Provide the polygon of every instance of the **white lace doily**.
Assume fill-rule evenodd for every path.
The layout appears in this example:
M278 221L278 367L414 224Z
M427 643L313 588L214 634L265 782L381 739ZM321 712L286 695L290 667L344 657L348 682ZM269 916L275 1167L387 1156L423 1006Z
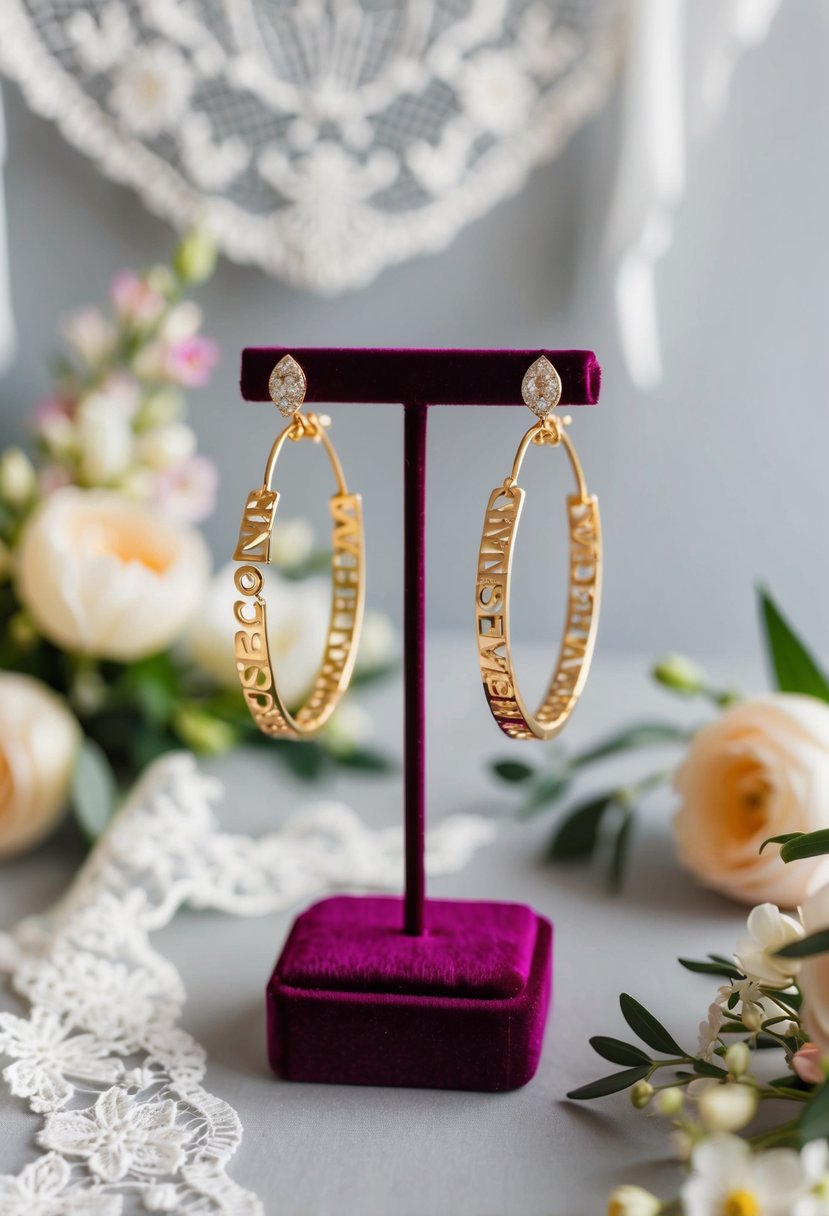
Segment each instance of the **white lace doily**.
M259 839L219 832L211 807L222 792L217 782L198 773L193 756L178 753L154 764L99 842L62 901L46 915L25 920L9 934L0 934L0 968L31 1008L27 1017L0 1012L0 1052L12 1059L2 1074L10 1089L44 1120L35 1140L44 1152L18 1174L0 1176L0 1211L5 1216L119 1216L131 1212L170 1212L194 1215L262 1216L260 1199L227 1177L226 1169L243 1131L236 1110L202 1087L206 1064L204 1049L178 1025L185 995L177 969L150 944L150 934L167 923L182 904L246 915L259 915L331 889L398 887L402 876L402 835L400 829L369 830L351 810L339 804L321 803L292 816L279 830ZM446 819L431 832L426 864L432 873L456 870L495 833L492 824L478 817L459 815Z
M365 283L386 265L445 246L461 227L519 188L534 165L555 155L573 131L597 110L612 85L619 49L619 14L625 0L94 0L2 0L0 7L0 68L19 82L32 108L57 122L65 136L113 178L136 188L148 207L181 227L205 221L231 259L254 263L301 286L332 292Z

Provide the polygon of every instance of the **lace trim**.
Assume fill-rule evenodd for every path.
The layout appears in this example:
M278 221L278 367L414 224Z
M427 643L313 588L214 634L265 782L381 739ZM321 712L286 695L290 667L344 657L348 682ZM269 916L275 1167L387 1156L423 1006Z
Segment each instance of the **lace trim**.
M291 817L280 830L257 839L219 832L211 806L222 794L220 783L199 773L192 755L182 753L160 759L146 774L57 906L46 914L24 920L9 934L0 934L0 968L32 1009L26 1018L0 1012L0 1051L12 1060L2 1072L9 1089L44 1119L35 1139L45 1152L16 1175L0 1176L0 1210L6 1216L114 1216L129 1211L262 1216L260 1199L231 1180L225 1172L243 1132L235 1109L202 1087L206 1064L205 1050L178 1025L186 993L176 968L151 946L149 934L168 923L182 903L247 916L266 914L330 889L398 887L402 871L402 833L397 829L370 830L344 805L322 802ZM495 834L491 822L460 814L442 821L431 833L427 862L432 873L454 871Z
M459 229L520 189L532 168L558 154L572 133L601 107L613 83L620 54L619 0L466 0L405 0L396 7L302 1L276 4L250 0L215 5L205 0L100 0L94 5L67 4L65 0L4 0L0 24L0 67L19 83L33 109L57 123L65 137L115 180L135 188L148 208L181 227L207 222L232 260L253 263L302 287L329 293L365 284L385 266L447 246Z

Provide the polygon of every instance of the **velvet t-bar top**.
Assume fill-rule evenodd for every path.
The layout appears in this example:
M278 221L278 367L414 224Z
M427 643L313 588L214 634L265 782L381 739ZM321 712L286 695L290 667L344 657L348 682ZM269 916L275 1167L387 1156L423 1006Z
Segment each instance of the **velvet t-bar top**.
M544 354L556 368L562 381L561 405L572 406L597 404L600 391L601 369L594 352L585 350L472 350L440 349L326 348L278 346L245 348L242 354L240 388L245 401L269 401L268 379L276 362L289 352L300 363L307 380L306 401L316 403L346 402L423 405L522 405L521 384L524 373L533 361Z

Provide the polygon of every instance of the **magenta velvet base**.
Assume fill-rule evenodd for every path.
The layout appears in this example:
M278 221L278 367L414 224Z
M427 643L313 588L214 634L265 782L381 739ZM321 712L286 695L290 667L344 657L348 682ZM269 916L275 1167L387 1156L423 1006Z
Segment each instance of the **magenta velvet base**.
M297 918L266 989L270 1064L285 1080L494 1091L517 1089L532 1078L539 1062L551 992L552 925L524 904L427 900L423 937L402 934L402 900L392 897L333 897L317 903Z

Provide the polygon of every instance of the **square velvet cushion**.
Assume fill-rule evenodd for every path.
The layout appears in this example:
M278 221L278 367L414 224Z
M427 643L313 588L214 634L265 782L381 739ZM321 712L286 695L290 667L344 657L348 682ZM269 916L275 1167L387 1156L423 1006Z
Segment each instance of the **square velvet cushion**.
M524 904L434 900L425 905L425 933L418 938L402 933L403 910L400 898L339 896L318 902L297 918L267 987L269 1056L274 1070L287 1080L497 1091L515 1089L530 1080L538 1065L550 999L552 925Z

